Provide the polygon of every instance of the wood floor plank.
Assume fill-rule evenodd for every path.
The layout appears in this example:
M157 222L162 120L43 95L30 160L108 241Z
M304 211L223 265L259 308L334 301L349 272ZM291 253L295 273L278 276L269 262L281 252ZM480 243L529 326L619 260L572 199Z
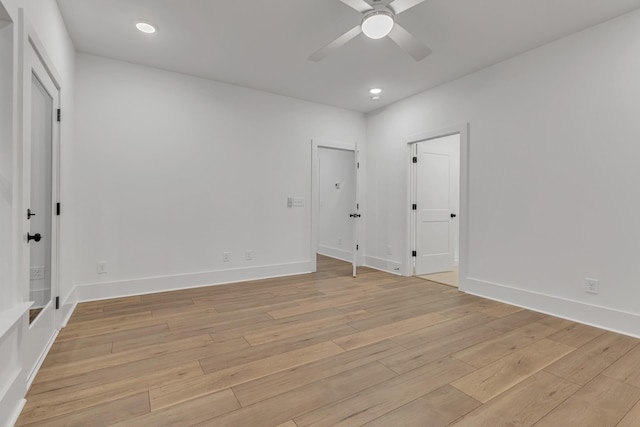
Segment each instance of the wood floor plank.
M448 356L458 351L466 348L484 340L488 340L499 335L499 332L483 326L479 326L458 332L396 354L382 359L381 362L395 372L401 374Z
M567 354L575 350L574 348L548 339L542 339L516 352L482 368L452 383L457 388L475 399L484 403L526 379Z
M483 313L472 313L467 316L456 318L401 335L393 337L393 341L408 349L422 345L432 341L452 335L456 333L464 331L471 328L484 325L495 318Z
M214 343L208 334L178 340L171 342L165 342L138 349L116 353L111 353L81 360L74 360L67 363L60 363L43 368L39 373L39 381L45 381L54 380L54 379L72 375L77 375L101 369L107 368L156 357L188 349L206 347Z
M216 393L207 395L181 403L172 407L151 412L113 425L112 427L147 427L170 426L190 426L216 417L240 408L239 404L231 390L227 389Z
M99 380L93 384L83 383L84 387L55 389L39 394L31 393L21 416L23 421L27 423L35 422L85 409L89 407L131 396L139 393L146 392L151 388L158 387L191 378L200 377L204 375L199 365L195 360L168 368L155 371L146 375L134 375L130 378L108 383Z
M49 427L105 427L121 421L150 412L148 394L149 393L145 392L132 396L98 405L68 414L52 418L47 419L45 423L38 421L34 423L26 424L22 424L22 419L18 420L17 426L33 427L45 425Z
M282 339L301 335L307 333L324 329L332 326L336 326L364 318L368 318L373 316L365 310L359 310L354 312L340 314L326 318L282 326L277 326L259 330L255 332L250 332L243 335L246 340L253 346L262 344Z
M624 417L615 427L637 427L639 423L640 419L640 403L636 403L634 406Z
M626 383L634 386L640 388L640 369L637 368L640 366L640 346L636 346L631 350L615 362L603 372L604 375L609 377Z
M560 342L573 347L578 348L604 333L605 331L591 326L575 323L559 331L555 334L549 337L549 339Z
M341 348L332 342L327 342L295 350L252 362L218 371L205 371L206 376L150 390L151 408L155 410L218 391L277 372L295 367L343 352Z
M414 317L398 322L384 325L348 336L334 340L334 342L346 350L360 347L413 331L424 328L428 326L448 320L449 319L437 313L430 313L425 315Z
M333 356L267 376L233 387L234 392L242 405L247 406L257 402L319 380L345 372L395 354L403 350L401 346L387 340L353 350L344 352Z
M289 391L206 422L201 423L201 427L212 426L237 427L271 427L301 415L320 407L361 392L375 385L395 377L394 373L377 362L371 363Z
M526 427L531 426L577 391L580 386L542 371L530 377L514 387L510 392L501 394L484 405L471 412L459 421L450 426L455 427L492 427L506 425Z
M374 420L363 425L365 427L389 427L393 426L412 427L442 427L447 426L454 421L480 405L482 404L449 385L444 386Z
M640 389L604 376L598 376L592 381L543 418L537 423L535 427L556 427L560 425L572 425L584 427L614 427L640 399Z
M451 358L447 358L406 373L369 388L362 392L293 419L299 427L314 426L338 427L343 426L358 426L373 420L407 404L433 391L470 372L473 368L462 362Z
M478 368L485 366L503 357L513 353L521 349L554 333L556 330L537 323L523 326L493 338L489 338L479 343L453 354L454 357Z
M639 344L640 340L633 338L610 332L606 332L544 369L545 370L580 385L585 385L611 365L617 360Z

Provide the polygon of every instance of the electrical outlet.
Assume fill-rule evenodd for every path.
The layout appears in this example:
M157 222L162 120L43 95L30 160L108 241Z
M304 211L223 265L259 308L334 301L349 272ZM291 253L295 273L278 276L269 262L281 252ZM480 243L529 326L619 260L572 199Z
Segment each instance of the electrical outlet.
M107 274L108 271L107 266L107 262L103 261L104 262L98 262L97 265L97 274Z
M585 278L585 291L586 293L595 294L599 294L599 281L598 279L590 278Z
M228 252L224 252L223 255L223 262L230 262L230 253Z
M245 260L250 261L254 258L253 257L252 250L247 250L245 253Z
M30 270L30 280L40 280L44 279L45 273L45 267L31 267Z

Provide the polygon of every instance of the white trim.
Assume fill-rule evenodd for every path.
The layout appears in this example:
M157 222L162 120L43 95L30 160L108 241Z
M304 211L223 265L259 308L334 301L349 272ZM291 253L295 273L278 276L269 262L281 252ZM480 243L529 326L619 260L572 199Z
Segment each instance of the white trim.
M347 143L339 141L326 139L311 139L312 148L311 153L311 235L310 258L312 263L312 273L317 271L316 253L318 252L319 230L319 160L318 151L319 147L336 149L354 152L354 157L358 162L358 157L357 142ZM356 197L358 193L357 187L359 186L358 170L356 167ZM358 239L359 235L357 235L354 244L359 244ZM357 224L356 225L356 234L358 233ZM360 245L361 250L364 248Z
M402 275L402 263L390 260L375 257L371 256L365 256L365 266L367 267L397 275Z
M350 251L342 249L330 247L322 245L319 245L317 253L319 254L351 263L353 262L353 253Z
M22 319L24 314L29 310L33 303L31 302L24 302L26 303L21 303L7 310L0 312L0 342L9 331L14 328L17 323Z
M466 293L543 313L618 333L640 338L640 315L582 302L516 288L470 277L465 277Z
M74 292L76 302L83 302L140 295L218 285L247 281L311 273L312 261L303 261L294 263L278 264L256 267L184 274L167 276L151 277L118 281L83 284L75 287Z
M469 196L470 192L469 185L469 131L470 127L469 122L445 128L437 129L414 135L405 138L409 155L406 170L407 183L406 198L406 253L401 271L404 276L413 276L413 259L411 254L415 237L415 232L413 222L414 214L411 208L415 195L415 168L410 159L415 150L415 144L430 140L458 134L460 135L460 199L459 226L459 260L460 290L466 291L465 283L467 274L468 250Z
M58 335L59 331L56 329L47 344L28 377L27 376L27 381L26 390L28 391L40 368L45 360L47 355L54 343Z
M8 413L9 415L7 419L7 423L2 427L12 427L16 424L21 413L27 401L23 398L21 398L15 404L12 411ZM15 388L16 383L15 381L11 388ZM19 392L20 396L24 394L23 392ZM0 403L4 403L4 400Z

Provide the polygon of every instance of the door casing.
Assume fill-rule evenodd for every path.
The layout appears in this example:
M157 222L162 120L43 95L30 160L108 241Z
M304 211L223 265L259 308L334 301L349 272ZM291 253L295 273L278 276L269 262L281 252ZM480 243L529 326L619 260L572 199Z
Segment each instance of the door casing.
M23 301L30 301L29 270L29 245L27 241L27 232L31 229L26 214L30 204L31 177L31 99L32 75L35 73L52 97L54 116L60 107L62 81L45 49L30 24L24 20L24 11L20 9L21 41L19 49L22 65L20 81L22 92L20 109L21 113L20 155L22 159L20 176L22 189L21 200L17 205L19 210L16 215L22 220L20 272L18 276L22 289ZM24 365L28 373L27 389L33 380L38 369L58 333L61 317L54 304L59 292L59 216L52 212L51 219L51 299L43 311L28 328L25 337ZM51 172L52 210L60 200L60 125L55 117L52 121L52 159Z

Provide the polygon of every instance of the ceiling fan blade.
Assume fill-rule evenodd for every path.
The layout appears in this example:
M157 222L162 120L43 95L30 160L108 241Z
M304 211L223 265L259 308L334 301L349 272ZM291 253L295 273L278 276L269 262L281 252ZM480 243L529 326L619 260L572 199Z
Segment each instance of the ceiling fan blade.
M432 50L401 26L396 23L388 36L390 38L400 47L404 50L417 61L420 61L432 53Z
M373 9L370 4L369 4L363 0L339 0L342 2L357 11L362 13Z
M325 57L339 48L357 36L362 32L360 24L353 28L342 35L333 41L310 56L309 60L317 62L321 60Z
M388 6L393 10L395 14L399 14L423 2L425 0L393 0Z

